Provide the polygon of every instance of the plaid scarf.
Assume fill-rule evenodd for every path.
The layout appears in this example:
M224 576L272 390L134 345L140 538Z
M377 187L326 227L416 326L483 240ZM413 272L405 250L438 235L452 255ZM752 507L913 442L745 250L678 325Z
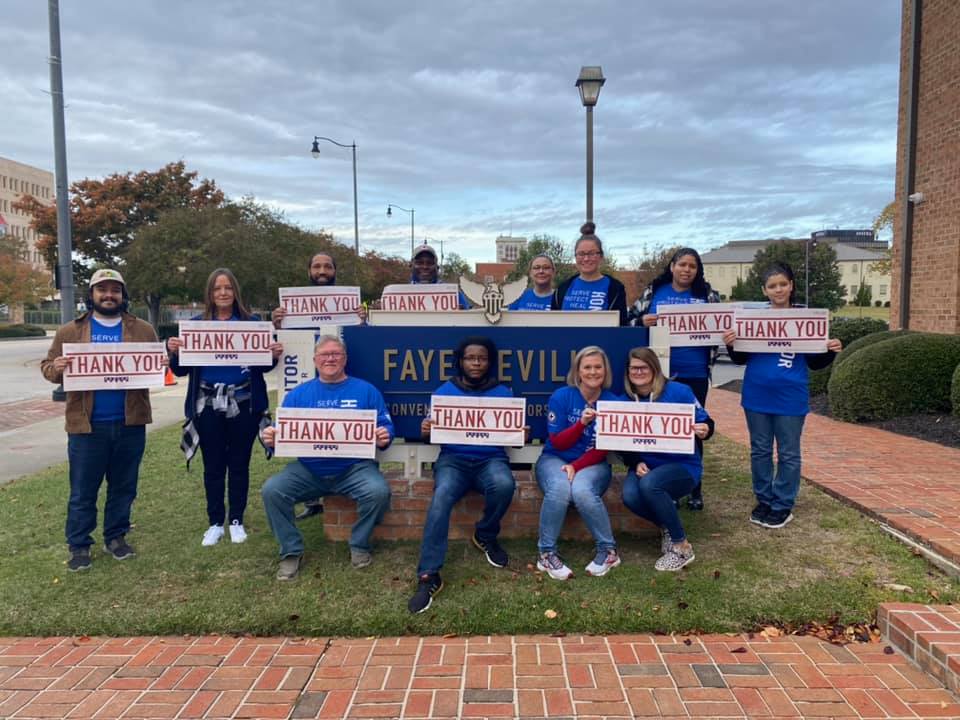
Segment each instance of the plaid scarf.
M249 397L249 382L237 386L218 383L212 386L201 383L193 418L188 418L183 424L180 445L180 449L185 454L187 470L200 445L200 440L194 419L200 415L207 406L212 407L214 411L223 413L228 418L236 417L241 412L236 397L239 393L242 401ZM272 417L269 412L265 410L260 419L257 437L264 450L268 461L273 455L273 449L266 446L262 438L262 431L272 424Z

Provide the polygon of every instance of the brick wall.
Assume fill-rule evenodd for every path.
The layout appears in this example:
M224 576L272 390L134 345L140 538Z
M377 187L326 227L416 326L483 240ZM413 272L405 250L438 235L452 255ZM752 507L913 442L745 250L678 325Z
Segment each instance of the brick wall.
M911 329L944 333L960 333L960 109L960 3L956 0L924 0L921 29L920 74L918 106L915 191L924 193L925 201L915 206L914 215L909 324ZM891 327L902 327L899 309L902 230L901 205L906 191L903 178L905 172L907 100L910 79L908 62L911 43L913 0L904 0L902 22L899 120L896 187L897 212L895 219L892 282Z
M385 473L392 492L391 507L382 524L375 529L374 538L389 540L420 540L427 510L432 496L434 483L431 476L407 479L398 471ZM517 487L513 502L502 522L501 538L537 537L542 493L529 471L514 471ZM622 477L615 476L604 497L610 516L615 536L625 532L633 534L655 534L654 528L627 509L621 501ZM356 518L356 504L348 498L340 496L330 496L324 499L324 534L328 539L341 541L348 540L350 529ZM482 516L483 502L481 495L472 491L453 510L449 535L451 539L469 539L474 531L474 524ZM573 506L570 507L562 534L562 538L589 539L589 534Z

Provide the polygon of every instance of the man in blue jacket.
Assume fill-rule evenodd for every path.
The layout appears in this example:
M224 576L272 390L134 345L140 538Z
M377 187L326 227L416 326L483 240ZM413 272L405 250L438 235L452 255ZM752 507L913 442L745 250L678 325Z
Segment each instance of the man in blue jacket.
M328 495L345 495L358 502L358 515L349 539L352 567L359 569L371 564L370 541L373 530L389 507L390 489L375 460L362 459L303 457L295 460L265 482L261 492L269 524L280 545L280 562L276 579L283 581L294 580L298 575L304 549L303 537L294 520L295 503ZM326 408L373 409L377 411L376 445L381 449L389 446L394 436L394 426L381 394L371 383L346 376L347 349L336 336L322 336L315 347L314 361L319 377L294 388L284 399L283 408ZM276 433L274 426L263 430L264 444L273 447Z

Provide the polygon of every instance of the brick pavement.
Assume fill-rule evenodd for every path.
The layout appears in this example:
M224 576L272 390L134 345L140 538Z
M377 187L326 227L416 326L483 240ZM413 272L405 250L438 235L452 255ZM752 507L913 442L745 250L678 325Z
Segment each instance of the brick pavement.
M227 638L223 637L0 639L0 717L9 718L545 718L709 717L718 718L797 718L802 717L919 718L960 716L958 700L899 653L885 653L883 644L833 646L811 638L744 636L659 637L617 636L336 639Z
M0 403L0 432L11 430L45 420L63 416L64 410L64 404L41 398L33 398L19 401Z

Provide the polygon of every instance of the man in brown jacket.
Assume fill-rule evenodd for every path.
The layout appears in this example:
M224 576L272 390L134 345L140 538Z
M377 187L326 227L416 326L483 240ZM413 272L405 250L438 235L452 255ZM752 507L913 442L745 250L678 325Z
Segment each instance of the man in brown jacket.
M145 445L145 425L152 421L149 391L145 389L67 392L65 415L68 446L70 493L67 511L66 536L70 551L68 569L73 572L88 569L91 563L90 548L93 543L92 533L97 527L97 498L101 484L106 476L107 486L103 532L104 550L119 561L136 555L124 537L130 527L131 507L137 493L139 468ZM59 328L41 368L44 377L54 383L62 383L64 370L71 361L63 355L63 343L157 342L157 336L152 326L127 312L129 297L122 276L115 270L104 269L96 271L90 281L86 304L89 312Z

